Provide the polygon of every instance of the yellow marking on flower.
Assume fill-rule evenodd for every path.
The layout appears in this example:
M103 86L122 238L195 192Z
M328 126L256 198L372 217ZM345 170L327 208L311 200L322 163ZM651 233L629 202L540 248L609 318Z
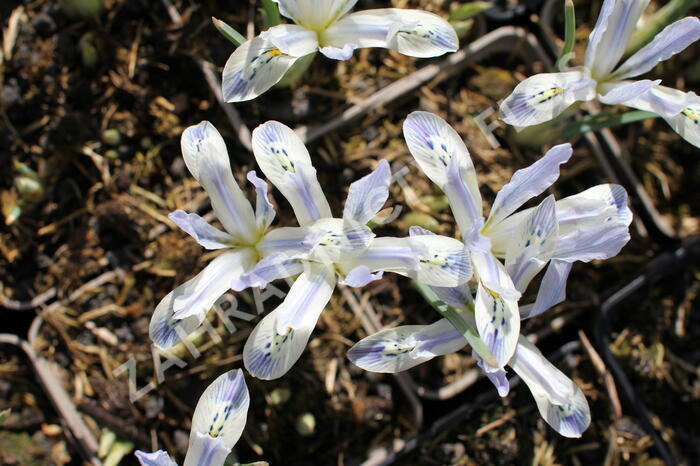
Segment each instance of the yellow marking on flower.
M565 92L563 88L557 87L552 87L554 88L547 89L539 92L532 97L535 104L541 104L553 99L558 96L563 94Z
M284 55L284 53L280 50L277 48L271 48L270 50L266 52L270 57L271 58L272 58Z
M687 107L680 112L689 119L695 124L700 126L700 111L696 109L689 107Z

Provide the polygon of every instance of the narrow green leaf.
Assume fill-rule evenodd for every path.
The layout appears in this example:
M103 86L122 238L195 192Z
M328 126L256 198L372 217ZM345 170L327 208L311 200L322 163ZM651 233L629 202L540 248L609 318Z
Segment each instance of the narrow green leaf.
M468 322L463 314L466 312L474 313L473 308L461 310L452 307L441 301L435 292L428 286L414 280L413 285L426 301L455 327L465 338L474 351L479 354L486 363L497 368L498 363L486 345L481 339L476 328Z
M615 127L640 121L651 118L656 118L660 116L651 112L639 110L631 111L615 116L611 116L611 112L603 112L599 114L585 117L580 120L569 122L561 133L561 138L567 140L575 136L591 131L597 131L606 128Z
M232 27L223 21L213 16L212 18L213 23L218 31L227 39L235 45L238 46L242 45L247 39L241 34Z
M480 1L475 1L473 2L465 3L451 10L449 14L449 21L463 21L474 17L493 6L492 2Z
M9 417L11 413L11 409L6 409L2 411L0 411L0 425L2 425Z
M576 30L575 17L575 12L573 0L565 0L564 4L565 18L565 43L559 56L556 63L556 68L558 71L562 71L566 69L568 63L571 59L575 43L575 34Z
M265 29L281 24L281 17L277 5L271 0L261 0L262 6L262 11L264 22Z

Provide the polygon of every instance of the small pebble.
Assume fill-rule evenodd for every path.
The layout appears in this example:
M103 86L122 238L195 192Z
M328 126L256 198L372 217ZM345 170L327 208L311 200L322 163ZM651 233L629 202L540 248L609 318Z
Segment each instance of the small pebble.
M315 433L316 422L315 418L312 414L307 412L298 417L295 424L298 433L303 436L309 436Z
M121 136L120 132L116 129L109 128L105 130L102 134L102 139L105 144L113 146L118 146L121 141Z
M269 398L270 404L274 406L281 405L285 403L290 399L291 395L291 390L284 388L276 388L270 392Z

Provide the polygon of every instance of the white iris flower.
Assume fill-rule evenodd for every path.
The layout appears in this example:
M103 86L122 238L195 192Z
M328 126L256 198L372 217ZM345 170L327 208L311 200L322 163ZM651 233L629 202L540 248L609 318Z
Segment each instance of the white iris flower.
M188 449L183 466L195 466L199 465L216 466L222 466L243 432L246 422L250 399L249 394L242 371L240 369L230 371L220 376L210 385L206 389L198 401L193 416ZM177 466L166 451L161 450L151 453L136 451L135 455L142 466Z
M357 0L274 0L279 6L280 13L295 23L275 26L237 48L228 60L224 68L222 84L224 99L228 102L238 102L254 99L278 83L296 61L305 56L319 51L331 59L348 60L357 48L381 47L395 50L405 55L417 57L433 57L458 50L458 39L456 33L449 23L435 14L416 10L391 9L378 9L349 13Z
M661 80L634 80L630 79L649 72L659 63L680 52L700 38L700 20L695 17L687 17L673 23L665 28L649 43L619 65L631 36L649 0L605 0L596 24L590 35L582 68L565 72L536 74L519 83L510 96L503 101L500 108L503 121L517 127L532 126L551 120L560 114L576 101L588 101L596 98L603 103L613 105L620 104L658 114L682 137L696 147L700 147L700 98L693 92L685 92L659 85Z
M504 367L508 366L521 377L532 393L542 417L560 434L567 437L580 437L590 423L590 411L585 397L577 385L546 359L535 346L519 333L520 320L540 314L565 299L566 282L573 262L608 258L616 255L629 239L629 228L632 218L624 189L616 185L600 185L555 202L553 196L546 197L538 206L516 212L527 200L540 194L558 178L559 168L571 155L570 145L557 146L530 167L517 171L496 197L487 221L481 215L481 202L473 166L463 143L456 132L435 115L418 111L409 116L403 128L410 150L427 175L445 191L456 219L472 251L473 266L478 282L474 296L469 285L450 287L430 286L439 299L459 312L468 327L479 333L498 365L490 366L473 348L473 355L501 396L508 395L509 385ZM467 345L466 339L446 318L429 325L407 325L381 331L358 342L348 353L349 359L364 370L396 374L436 357L457 351ZM534 277L547 266L534 304L519 306L516 294L523 293Z
M313 248L306 255L293 257L283 252L273 252L233 282L234 290L252 286L264 287L272 280L299 274L281 305L272 311L259 322L246 342L243 355L246 369L254 376L263 379L275 379L285 374L300 357L322 311L330 299L337 282L358 287L380 278L385 270L409 276L430 285L458 286L470 279L469 259L462 242L437 235L424 241L407 238L376 238L366 225L380 210L388 198L391 174L388 162L382 161L372 173L351 184L342 218L333 218L330 207L321 189L307 149L293 130L273 120L260 126L253 131L253 150L258 164L265 175L289 201L302 227L311 230ZM280 251L290 237L283 228L269 232L259 250L265 254L268 246ZM282 234L279 243L274 240L278 230Z
M295 258L313 249L309 229L299 228L280 229L266 234L266 230L274 220L275 212L267 197L267 184L251 171L246 178L256 187L257 199L255 212L234 179L224 141L214 126L206 121L186 129L182 136L181 145L186 165L192 175L209 194L212 207L225 232L211 225L198 215L178 210L170 214L169 218L207 250L226 249L193 278L177 288L160 301L152 317L149 330L150 336L156 346L163 349L171 347L187 337L199 327L216 301L233 286L234 281L268 255L283 253Z
M482 202L474 167L465 144L457 132L438 116L425 112L414 112L408 116L404 124L404 134L409 150L426 175L445 192L466 246L470 253L477 284L475 319L479 334L501 368L511 360L518 344L521 317L529 317L539 314L564 299L564 287L572 262L606 258L615 255L629 239L628 227L632 219L624 189L616 185L602 185L557 202L550 196L534 208L515 213L526 202L544 192L559 177L559 166L569 160L572 153L570 143L553 147L539 160L530 166L515 172L511 180L497 194L487 219L482 215ZM518 301L527 284L550 262L536 303L519 308Z

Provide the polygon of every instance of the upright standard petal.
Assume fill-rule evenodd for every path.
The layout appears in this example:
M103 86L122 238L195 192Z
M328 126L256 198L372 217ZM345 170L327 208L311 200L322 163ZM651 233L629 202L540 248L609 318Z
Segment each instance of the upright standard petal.
M214 304L230 287L232 281L254 265L255 261L255 253L249 249L239 249L225 252L214 259L195 277L176 289L173 302L174 318L179 319L194 315L206 314Z
M506 365L514 353L520 330L520 316L516 300L507 299L487 289L484 285L480 284L478 288L475 303L475 316L477 329L482 340L489 349L498 364L497 368L501 368Z
M408 116L403 125L404 135L410 152L426 175L447 194L453 213L465 238L470 238L483 225L482 204L474 167L465 144L457 132L446 122L436 115L426 112L413 112Z
M161 450L151 453L146 453L142 451L136 450L135 455L142 466L177 466L176 462L172 460L166 451Z
M386 160L381 160L373 172L357 181L353 182L350 186L344 209L343 218L352 220L361 224L365 224L371 220L380 210L388 198L389 194L389 187L391 180L391 172L389 164Z
M240 102L254 99L268 90L280 81L291 67L299 58L284 53L269 41L257 36L238 47L231 55L225 65L222 78L222 87L223 97L226 102Z
M348 351L347 356L354 364L363 369L371 372L386 373L398 373L409 369L438 356L456 352L467 344L463 336L444 318L432 325L409 325L383 330L367 337L358 342Z
M532 76L519 83L508 97L501 103L500 108L501 119L507 124L517 127L525 127L547 122L558 116L576 101L587 101L596 97L596 82L579 70L559 73L543 73Z
M276 214L273 206L268 197L268 188L267 183L256 175L254 171L250 171L247 175L247 179L255 186L256 192L256 207L255 212L256 220L256 224L260 232L263 233L271 224Z
M330 300L336 284L336 274L333 268L320 264L308 262L304 264L306 269L294 282L284 300L276 310L277 317L276 322L276 332L281 335L286 333L290 328L294 329L314 326L320 314Z
M189 213L178 209L168 215L168 218L184 231L194 238L200 245L207 249L220 249L232 247L234 244L234 240L231 235L220 230L214 227L198 215L193 213Z
M299 223L303 226L311 223L321 218L328 218L332 217L329 205L318 181L308 151L299 137L288 127L276 121L270 121L259 126L253 131L252 140L254 155L259 166L269 181L275 185L291 204Z
M348 15L333 24L320 34L321 52L330 58L339 59L348 59L356 48L380 47L395 50L404 55L423 58L439 56L457 50L459 45L457 35L450 23L435 14L417 10L395 9L377 9L357 12Z
M213 208L218 218L226 229L237 242L252 243L257 239L257 231L253 209L233 177L228 155L224 141L220 134L211 123L205 121L197 125L189 127L184 131L181 140L181 147L186 165L193 176L208 193Z
M523 294L533 277L540 272L551 258L557 241L558 226L555 211L555 202L553 196L549 196L522 222L511 242L506 254L505 267L517 290Z
M536 347L521 335L513 359L508 363L527 385L536 401L540 415L553 429L563 436L576 438L580 437L590 424L590 410L584 394L578 386L545 358Z
M696 17L686 17L667 26L648 44L635 53L629 58L613 73L616 80L621 80L640 75L652 70L658 63L665 60L682 51L700 38L700 20Z
M514 212L530 199L541 194L558 179L560 172L560 166L568 161L573 152L570 143L555 146L548 150L543 157L528 167L516 171L509 182L497 194L487 221L486 231L499 223Z
M603 80L615 67L624 54L625 49L642 13L648 4L650 0L605 0L600 11L597 22L589 38L585 56L585 67L591 71L591 75L597 80Z
M353 8L357 0L325 0L321 1L315 0L272 0L279 5L280 13L296 23L306 27L315 31L320 31L332 24Z

